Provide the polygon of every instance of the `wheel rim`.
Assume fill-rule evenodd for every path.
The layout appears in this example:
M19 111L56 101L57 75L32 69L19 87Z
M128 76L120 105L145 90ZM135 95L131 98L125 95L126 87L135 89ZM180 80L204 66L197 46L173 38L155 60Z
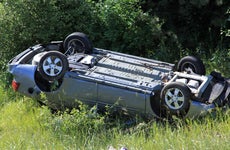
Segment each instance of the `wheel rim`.
M195 65L191 63L185 63L181 68L183 69L181 70L187 71L191 71L195 73L197 72Z
M74 50L75 51L78 53L84 53L85 52L85 48L83 47L85 47L84 43L80 40L76 39L72 39L74 40L69 41L68 47L72 47Z
M63 69L63 65L61 59L55 56L50 56L48 57L47 57L44 61L42 66L44 71L46 75L51 76L56 76L60 74Z
M185 98L183 93L180 89L176 88L172 88L168 89L165 95L165 101L167 105L170 109L175 109L175 110L179 109L183 106Z

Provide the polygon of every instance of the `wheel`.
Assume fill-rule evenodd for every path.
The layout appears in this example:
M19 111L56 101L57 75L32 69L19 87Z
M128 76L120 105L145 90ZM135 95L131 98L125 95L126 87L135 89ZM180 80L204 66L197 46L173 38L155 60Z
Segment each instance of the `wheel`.
M84 33L76 32L74 33L73 33L66 37L66 39L64 41L64 50L67 51L70 49L68 48L72 48L72 53L84 53L88 54L92 53L92 48L93 50L92 44L90 40L88 38Z
M162 89L161 94L161 110L163 114L163 116L167 117L171 117L174 115L178 117L184 117L187 113L190 106L190 102L191 92L189 88L184 84L180 82L173 82L168 84Z
M190 73L201 74L199 75L204 75L206 74L205 67L203 63L199 58L192 56L185 56L187 57L183 57L179 62L177 66L177 71L181 72L185 71Z
M52 81L57 80L63 77L65 73L68 69L69 63L68 65L68 61L66 57L66 56L59 52L55 51L52 51L45 53L41 58L38 64L38 71L44 79L49 80L47 81Z

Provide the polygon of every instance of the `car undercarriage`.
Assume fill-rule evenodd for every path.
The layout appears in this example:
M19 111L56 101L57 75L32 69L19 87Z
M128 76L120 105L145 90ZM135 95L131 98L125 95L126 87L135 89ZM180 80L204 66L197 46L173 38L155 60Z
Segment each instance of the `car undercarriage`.
M12 84L14 90L39 100L41 93L45 93L48 101L44 102L49 106L56 109L63 107L73 108L76 104L76 100L80 100L86 104L103 106L110 105L117 103L119 108L127 108L128 110L158 117L172 117L173 115L181 117L201 115L203 112L207 112L217 107L222 107L229 106L230 96L230 80L224 77L219 73L213 72L209 75L205 75L205 68L203 63L199 58L192 56L183 57L176 65L169 63L112 51L98 48L93 48L92 44L86 35L82 33L77 32L71 34L63 41L52 42L48 44L41 44L31 47L14 57L9 63L9 71L14 77Z

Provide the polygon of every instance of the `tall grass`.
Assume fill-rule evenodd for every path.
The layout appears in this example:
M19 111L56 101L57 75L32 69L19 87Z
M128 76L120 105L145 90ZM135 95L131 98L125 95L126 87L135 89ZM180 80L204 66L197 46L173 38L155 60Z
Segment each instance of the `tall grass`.
M108 113L102 114L97 113L95 108L89 108L82 104L80 109L75 109L71 111L52 114L48 107L40 106L32 99L20 96L11 96L12 93L1 88L0 89L0 101L1 105L0 112L0 149L83 149L107 149L111 146L117 149L124 147L135 150L136 149L141 149L145 150L152 149L229 149L230 145L230 119L228 110L224 111L218 110L213 114L209 114L203 118L181 120L177 120L173 122L150 120L151 121L146 121L138 117L128 118L117 117L115 120Z

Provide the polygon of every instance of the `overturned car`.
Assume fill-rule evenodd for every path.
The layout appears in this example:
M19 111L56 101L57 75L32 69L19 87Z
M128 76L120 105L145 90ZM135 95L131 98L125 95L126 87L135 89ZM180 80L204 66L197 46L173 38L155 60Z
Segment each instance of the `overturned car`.
M77 100L89 105L96 105L102 108L107 105L112 105L116 104L117 109L124 108L131 112L135 112L156 117L170 117L174 115L181 117L201 115L217 107L224 107L230 104L230 79L222 77L220 73L214 72L205 77L205 67L201 60L192 56L187 56L181 59L177 65L135 56L97 48L92 47L91 42L85 34L79 32L75 32L66 37L65 41L57 41L46 44L42 44L36 45L25 50L8 62L9 71L14 77L12 84L13 89L27 96L32 97L54 109L69 108L73 108L78 105ZM47 100L41 99L41 92L45 94Z

